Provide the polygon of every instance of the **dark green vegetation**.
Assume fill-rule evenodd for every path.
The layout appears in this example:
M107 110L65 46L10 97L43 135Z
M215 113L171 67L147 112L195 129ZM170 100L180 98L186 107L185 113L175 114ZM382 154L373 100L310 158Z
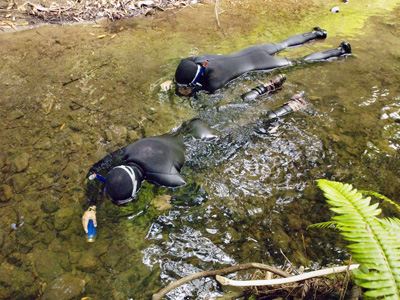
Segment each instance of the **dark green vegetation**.
M400 23L398 1L371 1L369 7L358 0L342 6L340 14L330 14L330 9L338 1L281 1L279 6L263 1L247 2L238 8L222 2L218 29L213 5L188 7L183 10L111 23L47 26L0 35L0 150L1 186L0 201L0 297L11 299L62 299L89 297L100 299L145 299L173 280L201 270L215 269L250 261L279 266L285 265L284 253L294 265L314 269L340 264L349 257L339 233L307 231L306 226L329 219L330 211L313 181L318 178L337 180L396 199L399 192L399 167ZM233 130L227 143L220 145L195 143L188 145L188 162L182 173L190 184L177 191L146 184L142 190L137 203L120 210L105 200L98 208L98 237L94 244L86 244L80 218L85 204L84 178L89 167L104 155L139 138L164 133L198 114L223 135ZM283 40L290 35L311 30L316 25L328 30L327 40L282 52L279 56L293 58L336 47L345 39L352 44L354 57L284 70L288 78L282 91L250 103L243 103L239 96L279 72L247 74L214 95L201 95L197 101L169 96L158 91L159 84L172 77L180 58L201 53L229 53L250 45ZM285 118L274 133L250 139L235 126L251 122L269 109L281 106L298 90L304 90L310 99L309 109ZM177 300L186 294L206 298L228 292L219 288L214 280L199 280L176 291L168 298ZM158 195L171 195L172 209L158 211L152 201ZM240 274L240 279L250 275Z

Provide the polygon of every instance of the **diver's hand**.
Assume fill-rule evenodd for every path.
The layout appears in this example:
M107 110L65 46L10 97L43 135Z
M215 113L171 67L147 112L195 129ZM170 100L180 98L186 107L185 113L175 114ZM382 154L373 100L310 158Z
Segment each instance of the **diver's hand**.
M88 226L89 220L93 220L93 223L95 227L97 227L96 212L96 206L92 205L94 206L90 206L87 211L86 210L82 217L82 224L84 229L87 234L88 231Z
M168 80L162 83L161 84L160 86L162 91L167 91L171 89L172 87L172 80Z

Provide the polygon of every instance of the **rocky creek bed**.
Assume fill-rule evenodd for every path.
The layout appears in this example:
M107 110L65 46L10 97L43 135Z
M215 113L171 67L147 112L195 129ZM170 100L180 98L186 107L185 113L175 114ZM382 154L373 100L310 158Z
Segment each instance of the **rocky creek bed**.
M330 215L320 194L312 183L315 178L326 177L350 181L395 199L399 192L398 125L398 84L399 40L399 18L376 19L376 23L365 25L358 19L350 26L341 27L343 14L329 24L330 8L343 3L339 1L247 1L237 8L235 1L221 1L216 15L215 2L203 2L207 13L201 13L185 1L82 2L0 1L2 29L0 48L1 127L0 164L2 183L0 187L0 299L17 299L146 299L169 282L189 273L248 260L281 265L285 262L279 248L298 266L318 267L341 262L346 256L342 241L333 232L308 232L306 227ZM100 223L98 240L92 244L86 243L80 220L85 205L84 178L90 165L106 154L139 138L166 132L215 103L218 111L228 110L230 101L248 87L238 84L220 94L195 103L169 98L156 90L159 83L172 74L180 57L200 50L225 52L268 39L276 41L314 26L317 19L331 28L327 45L317 44L293 51L321 50L338 45L343 37L350 38L357 55L348 61L316 66L308 70L293 70L285 90L267 99L265 107L256 104L248 115L255 114L263 108L284 103L289 94L305 88L312 99L312 112L297 115L258 148L251 148L237 161L226 160L210 172L198 169L198 176L184 170L191 184L172 198L172 209L162 197L173 193L167 189L147 184L143 188L136 206L119 209L107 202L100 204L98 215ZM182 289L178 295L222 296L214 281L202 281L200 292L191 286ZM245 176L244 163L257 175L250 179ZM243 80L262 82L266 77L260 74ZM229 191L241 186L241 181L250 184L236 194ZM250 162L260 159L260 174ZM174 49L167 51L165 39L174 44ZM240 179L228 186L232 173ZM302 181L292 183L293 174L298 174ZM115 20L137 15L139 20ZM261 22L262 18L271 19L269 26ZM169 33L179 27L177 37ZM379 58L370 59L373 53L380 53ZM35 25L57 23L54 27ZM71 23L86 26L70 28ZM205 185L198 186L191 176ZM377 32L384 42L376 41ZM218 28L217 15L222 25Z

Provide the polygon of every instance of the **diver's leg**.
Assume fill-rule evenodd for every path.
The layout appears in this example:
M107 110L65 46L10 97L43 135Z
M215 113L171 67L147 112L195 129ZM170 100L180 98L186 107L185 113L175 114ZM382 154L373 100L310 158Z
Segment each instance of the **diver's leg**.
M286 76L283 74L279 74L267 82L252 89L244 94L241 95L241 98L246 101L251 101L263 94L269 94L274 92L277 90L281 89L283 84L286 80Z
M313 31L311 32L296 35L289 38L284 41L279 43L269 44L265 44L265 51L268 51L269 54L273 54L278 52L289 47L297 46L305 43L311 40L320 39L324 39L327 35L327 31L324 30L318 27L315 27Z
M251 125L256 131L264 134L268 132L272 132L278 126L278 119L295 111L301 110L307 106L307 101L304 92L300 92L293 95L289 101L280 107L274 110L264 113L263 116L254 121Z
M264 115L264 119L268 120L272 120L286 115L292 112L297 111L306 107L307 103L304 92L300 92L293 95L289 101L282 106L272 111L268 112Z
M317 61L321 61L326 60L333 57L337 57L349 55L351 54L351 47L349 43L347 42L342 42L340 46L338 48L332 49L322 52L316 52L309 55L308 55L302 59L309 62Z

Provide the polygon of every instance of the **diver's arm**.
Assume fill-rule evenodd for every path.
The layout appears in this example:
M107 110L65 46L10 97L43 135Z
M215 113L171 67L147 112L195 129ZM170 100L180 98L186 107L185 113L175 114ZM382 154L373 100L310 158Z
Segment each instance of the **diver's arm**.
M124 159L124 148L115 151L109 154L100 160L91 167L88 172L86 176L87 179L86 192L88 206L96 205L97 199L101 193L100 189L106 179L102 175L106 176L106 174L114 167L123 163Z
M121 148L111 153L104 157L92 166L86 176L88 179L91 175L101 173L104 171L108 171L107 172L117 165L122 164L124 158L125 148Z
M115 151L109 154L92 166L86 176L87 183L86 185L87 207L88 207L82 217L82 224L84 229L87 234L88 230L88 224L91 219L95 227L97 227L96 212L96 204L97 200L102 193L103 187L105 182L105 178L98 173L105 175L115 166L123 163L124 153L124 148Z

